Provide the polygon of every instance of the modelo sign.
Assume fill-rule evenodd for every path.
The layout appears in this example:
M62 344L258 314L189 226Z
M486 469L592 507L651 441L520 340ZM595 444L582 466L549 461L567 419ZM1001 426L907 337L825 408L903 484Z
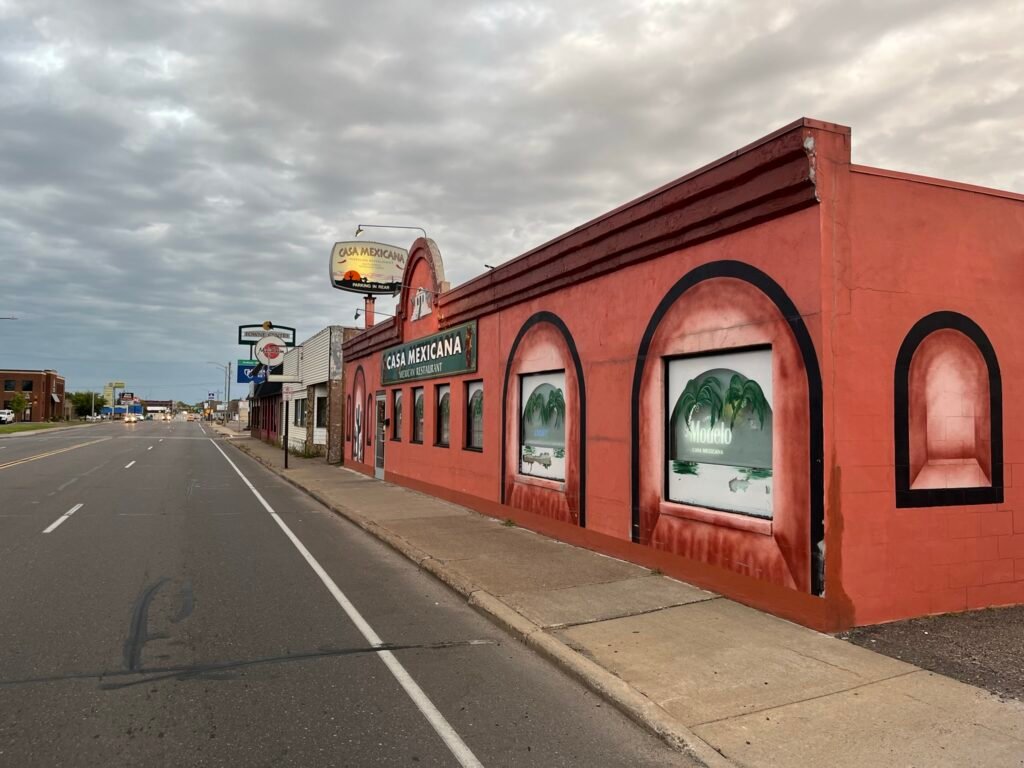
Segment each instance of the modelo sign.
M408 381L475 372L477 367L476 337L477 333L476 320L412 342L387 349L382 352L382 384L386 385Z
M332 286L337 289L364 294L394 295L400 292L402 285L402 279L408 256L408 251L395 246L373 242L352 241L335 243L332 250L329 264Z

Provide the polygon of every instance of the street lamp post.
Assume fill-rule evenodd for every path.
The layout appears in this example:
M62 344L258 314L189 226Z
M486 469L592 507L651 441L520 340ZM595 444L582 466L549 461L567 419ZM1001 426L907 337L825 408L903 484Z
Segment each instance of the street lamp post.
M229 412L230 390L230 381L231 363L230 361L225 365L207 360L207 364L215 365L223 370L225 374L225 386L223 393L225 398L224 407L224 416L225 426L227 426Z

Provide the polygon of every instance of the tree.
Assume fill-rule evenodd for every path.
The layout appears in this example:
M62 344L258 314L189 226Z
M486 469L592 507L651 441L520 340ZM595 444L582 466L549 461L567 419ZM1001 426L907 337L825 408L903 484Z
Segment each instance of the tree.
M106 405L106 398L100 394L90 391L69 393L68 398L72 404L75 415L79 417L83 417L93 413L93 407L97 413Z
M10 401L10 408L14 413L16 421L21 421L24 411L28 406L28 402L24 394L19 392L12 397Z

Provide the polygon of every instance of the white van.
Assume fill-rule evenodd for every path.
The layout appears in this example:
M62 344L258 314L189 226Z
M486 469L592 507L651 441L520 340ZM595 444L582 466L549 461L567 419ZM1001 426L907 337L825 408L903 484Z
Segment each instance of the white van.
M0 424L9 424L14 423L15 419L14 412L9 409L0 409Z

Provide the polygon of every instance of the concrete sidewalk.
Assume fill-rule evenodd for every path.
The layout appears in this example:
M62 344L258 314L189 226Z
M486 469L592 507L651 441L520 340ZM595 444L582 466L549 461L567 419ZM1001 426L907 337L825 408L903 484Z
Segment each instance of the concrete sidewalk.
M282 450L232 433L230 442L337 512L379 537L462 594L474 605L655 732L709 765L776 766L1024 766L1024 704L999 699L982 690L782 620L629 563L564 544L438 499L312 459L291 458L284 472Z

